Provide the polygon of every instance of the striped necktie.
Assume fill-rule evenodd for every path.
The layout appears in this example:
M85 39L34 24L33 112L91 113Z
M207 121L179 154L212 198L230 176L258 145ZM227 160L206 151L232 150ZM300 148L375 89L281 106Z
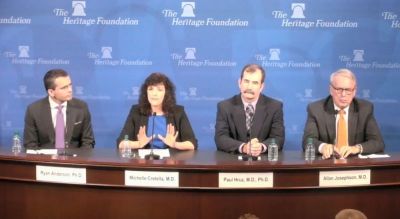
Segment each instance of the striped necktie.
M247 130L250 130L252 122L252 119L254 115L254 109L253 105L249 104L248 104L246 108L246 126Z

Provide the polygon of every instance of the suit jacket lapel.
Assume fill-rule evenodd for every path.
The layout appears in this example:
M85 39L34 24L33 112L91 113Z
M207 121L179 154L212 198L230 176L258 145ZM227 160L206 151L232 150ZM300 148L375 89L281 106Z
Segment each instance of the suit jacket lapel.
M336 117L334 113L326 113L325 115L326 127L329 138L333 144L337 142L335 142L336 136Z
M262 125L264 124L264 120L267 118L268 114L267 104L266 103L262 96L260 96L257 104L255 114L253 120L253 124L251 129L252 133L252 138L258 136L259 136L260 132L262 129Z
M66 134L65 141L71 142L70 141L72 137L72 136L74 125L76 114L76 110L70 100L67 105L66 116L66 131L65 129Z
M331 97L328 97L327 101L325 105L325 114L326 128L328 135L329 140L331 140L331 143L335 144L336 136L336 118L337 114L335 114L334 106L333 101Z
M348 141L349 145L351 145L355 144L356 136L356 131L358 120L358 113L354 108L354 104L353 102L350 106L349 110L348 121Z
M245 117L244 106L241 99L240 95L237 95L234 102L233 116L234 124L236 124L237 133L244 138L246 138L247 134L246 125L246 121Z
M44 124L46 128L46 130L49 130L49 139L51 142L55 141L55 124L53 124L51 111L50 104L48 98L49 97L47 97L43 99L43 109L44 113L42 118L44 122Z

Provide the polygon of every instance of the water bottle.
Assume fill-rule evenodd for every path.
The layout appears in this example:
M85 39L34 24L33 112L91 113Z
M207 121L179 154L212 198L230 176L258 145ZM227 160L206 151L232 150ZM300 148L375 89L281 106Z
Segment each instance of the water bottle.
M279 156L278 149L278 145L276 143L275 138L271 138L270 142L268 146L268 160L271 161L278 161L278 154Z
M130 147L129 146L129 140L128 135L125 135L124 138L122 146L122 149L121 156L126 158L130 158L132 155L132 151Z
M315 148L313 143L313 139L312 138L308 138L307 141L307 143L305 147L305 160L307 161L311 161L315 160Z
M22 150L21 140L20 136L18 132L15 132L13 136L12 152L15 153L20 153Z

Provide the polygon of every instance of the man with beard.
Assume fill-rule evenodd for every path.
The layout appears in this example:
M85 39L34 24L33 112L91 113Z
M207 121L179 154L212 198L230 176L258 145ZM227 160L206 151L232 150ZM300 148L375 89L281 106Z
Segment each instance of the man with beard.
M248 64L243 68L238 84L240 89L240 93L226 100L219 102L217 108L217 115L215 129L215 142L218 149L230 153L241 153L255 157L263 153L267 152L267 147L270 140L274 138L279 150L282 150L285 136L284 132L283 111L283 104L279 101L261 94L265 86L265 72L263 68L256 64Z

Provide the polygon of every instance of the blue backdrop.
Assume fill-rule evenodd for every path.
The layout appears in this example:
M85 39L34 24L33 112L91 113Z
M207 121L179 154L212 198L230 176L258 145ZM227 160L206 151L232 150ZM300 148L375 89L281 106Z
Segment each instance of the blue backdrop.
M354 71L358 78L358 96L372 101L375 105L375 113L383 134L388 150L396 150L400 133L399 115L400 79L400 0L326 0L322 1L260 0L245 1L239 0L204 0L200 1L154 0L89 0L85 1L57 0L0 0L0 145L11 146L12 133L16 131L23 132L25 108L28 104L46 95L42 80L44 73L52 68L62 68L71 73L75 97L86 100L91 111L97 147L115 147L115 140L121 129L131 105L137 102L140 85L150 72L160 71L168 75L176 85L178 103L185 106L201 148L215 149L213 137L217 102L239 92L237 82L242 66L248 63L259 63L267 69L265 94L283 101L286 136L285 149L299 150L306 114L306 107L309 102L325 97L328 93L329 74L337 69L345 67Z

